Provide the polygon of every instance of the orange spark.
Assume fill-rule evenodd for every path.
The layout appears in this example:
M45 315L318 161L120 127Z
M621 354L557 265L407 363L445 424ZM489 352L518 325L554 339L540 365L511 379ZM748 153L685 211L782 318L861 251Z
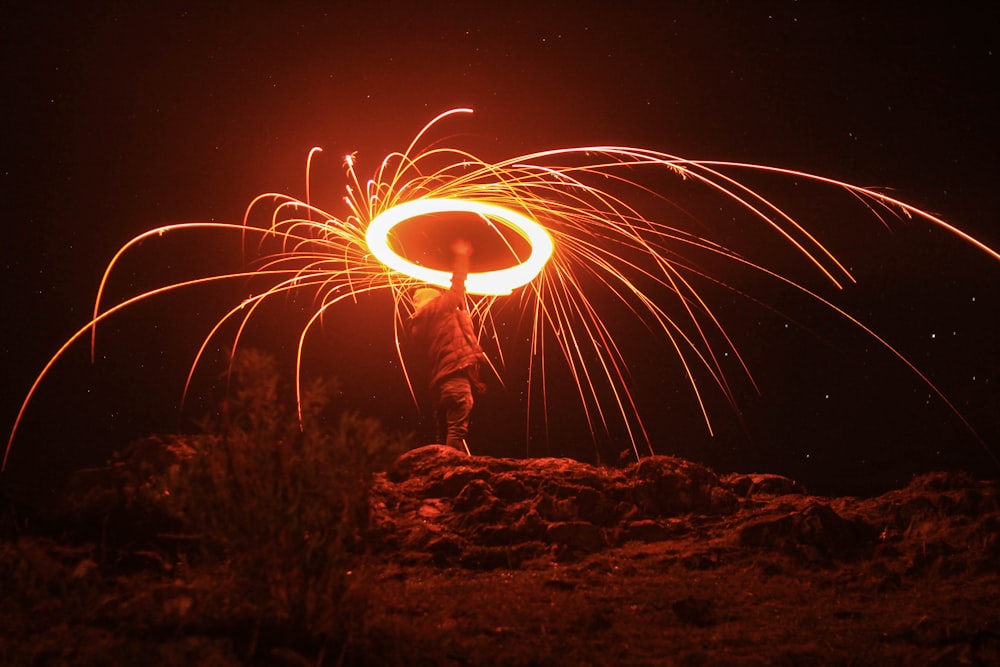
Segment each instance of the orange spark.
M691 160L648 149L614 146L592 146L543 151L490 163L456 147L419 148L426 134L445 118L471 111L455 108L436 117L421 130L405 150L385 156L372 177L362 184L357 175L357 153L345 155L347 216L338 217L313 205L310 189L312 159L321 149L312 149L307 160L305 200L278 193L261 194L248 205L242 224L192 223L173 225L141 234L120 249L108 265L98 291L92 319L57 350L30 387L13 426L2 463L6 465L17 428L36 389L68 347L89 332L95 345L97 325L133 303L194 284L227 280L267 280L269 287L231 307L209 330L190 367L185 392L207 348L230 322L235 325L234 349L260 305L277 296L305 290L314 295L312 314L298 336L296 387L300 391L304 343L315 324L332 308L344 308L368 294L387 290L393 297L392 325L407 384L405 362L400 351L400 332L411 307L405 295L419 283L447 284L449 273L407 258L389 242L398 224L434 213L460 212L513 231L528 243L531 253L523 261L511 250L509 267L469 275L470 311L477 317L484 340L499 341L496 326L508 303L530 321L529 388L538 382L545 400L546 340L554 340L558 356L572 377L592 432L607 428L612 418L625 425L636 457L652 449L629 382L627 355L616 333L616 321L603 316L590 284L610 295L663 340L682 365L709 432L713 430L698 376L706 376L731 404L737 402L721 357L731 355L752 383L752 374L698 284L705 281L743 293L706 272L685 254L698 252L725 259L745 270L762 273L811 298L861 328L915 372L961 418L957 410L923 374L886 341L854 317L805 285L805 277L791 276L755 257L753 249L728 247L715 240L640 213L634 200L662 196L634 176L651 170L703 188L743 210L766 246L779 245L835 288L854 280L842 261L778 203L745 185L735 174L755 172L808 181L852 194L883 224L902 217L923 219L1000 261L1000 253L934 215L872 189L798 171L745 163ZM147 291L109 307L102 302L106 285L119 259L148 238L200 229L228 229L241 235L255 259L244 271L196 278ZM502 375L505 353L497 346L493 370ZM262 207L268 212L268 225L251 224Z

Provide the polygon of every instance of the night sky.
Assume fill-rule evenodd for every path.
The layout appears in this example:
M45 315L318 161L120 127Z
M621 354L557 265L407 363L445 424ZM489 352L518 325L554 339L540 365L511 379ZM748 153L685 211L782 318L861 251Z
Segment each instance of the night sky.
M239 221L251 198L266 191L303 196L305 159L311 146L323 147L314 197L336 214L343 186L342 156L356 150L359 173L370 174L387 151L403 149L427 120L452 107L472 107L476 113L443 128L483 157L497 160L542 149L593 144L635 145L698 159L736 160L798 169L863 185L892 188L897 197L938 214L995 248L1000 247L1000 216L997 211L1000 22L989 8L906 8L905 13L842 2L575 3L412 2L323 4L311 11L243 9L239 3L193 3L189 9L142 10L127 3L37 3L8 12L3 25L3 288L4 302L2 423L11 424L33 379L60 345L88 319L101 273L119 246L146 229L181 221ZM785 294L756 293L757 298L798 318L807 331L728 295L718 307L760 384L761 396L740 383L742 420L722 400L711 401L718 433L709 438L682 379L661 369L655 345L637 341L637 386L657 453L681 455L725 471L764 471L792 475L820 493L868 491L904 484L914 472L961 467L994 478L1000 469L985 450L1000 451L1000 356L995 343L1000 281L999 263L919 221L886 231L873 219L840 220L818 203L802 220L820 227L861 281L837 300L902 351L946 393L985 441L985 447L908 369L841 321L803 310ZM189 428L199 405L178 417L180 390L197 344L240 288L167 298L110 321L91 367L84 341L57 365L30 406L5 474L8 481L99 462L133 436ZM387 341L388 315L369 302L329 329L331 357L314 371L338 376L346 405L378 417L394 430L420 427ZM572 407L555 402L547 439L527 441L516 397L495 386L477 405L471 438L474 449L497 456L568 455L593 461L595 450ZM234 266L233 243L208 235L142 250L113 277L118 298L170 276ZM297 336L277 326L259 341L285 360ZM614 436L602 446L604 461L629 446Z

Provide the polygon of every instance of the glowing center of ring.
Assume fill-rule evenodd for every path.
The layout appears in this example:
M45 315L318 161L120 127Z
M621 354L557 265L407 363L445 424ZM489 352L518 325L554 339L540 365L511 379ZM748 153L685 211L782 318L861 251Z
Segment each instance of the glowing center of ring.
M466 291L472 294L489 295L508 294L514 289L530 282L541 270L553 252L553 242L547 231L535 221L521 214L501 206L473 200L427 198L408 202L391 207L372 220L366 231L366 241L369 249L376 258L391 269L421 281L446 288L450 286L451 272L414 264L397 253L389 246L388 235L396 225L418 216L436 213L463 212L477 214L490 221L497 221L521 235L531 245L531 253L525 261L507 268L469 274L466 281Z

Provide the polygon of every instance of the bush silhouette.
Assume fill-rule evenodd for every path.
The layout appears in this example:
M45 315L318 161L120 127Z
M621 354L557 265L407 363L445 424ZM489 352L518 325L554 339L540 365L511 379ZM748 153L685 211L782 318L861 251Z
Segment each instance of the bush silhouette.
M274 358L251 349L238 353L233 361L230 390L214 419L205 420L206 434L188 439L187 454L165 475L162 495L185 528L200 537L203 559L219 566L220 577L227 578L234 606L226 613L255 614L257 625L304 633L311 639L326 641L345 632L358 603L346 600L361 563L368 518L368 497L373 474L409 447L409 437L389 434L374 420L349 411L333 417L335 383L317 380L302 389L302 419L298 418L293 390L278 372Z

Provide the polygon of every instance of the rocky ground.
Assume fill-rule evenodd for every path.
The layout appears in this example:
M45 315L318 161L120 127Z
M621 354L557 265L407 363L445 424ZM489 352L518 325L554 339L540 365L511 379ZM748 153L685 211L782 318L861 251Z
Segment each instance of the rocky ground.
M102 551L102 542L61 541L51 534L31 534L9 502L0 568L0 662L7 665L40 664L687 665L1000 665L1000 484L959 473L932 473L915 478L907 487L872 498L813 497L791 479L765 474L719 475L690 461L655 456L623 469L600 468L565 459L522 460L469 457L437 445L408 451L374 481L362 555L347 575L350 585L341 605L350 612L349 635L343 643L318 645L289 633L222 622L201 591L227 577L224 568L207 571L185 561L178 545Z

